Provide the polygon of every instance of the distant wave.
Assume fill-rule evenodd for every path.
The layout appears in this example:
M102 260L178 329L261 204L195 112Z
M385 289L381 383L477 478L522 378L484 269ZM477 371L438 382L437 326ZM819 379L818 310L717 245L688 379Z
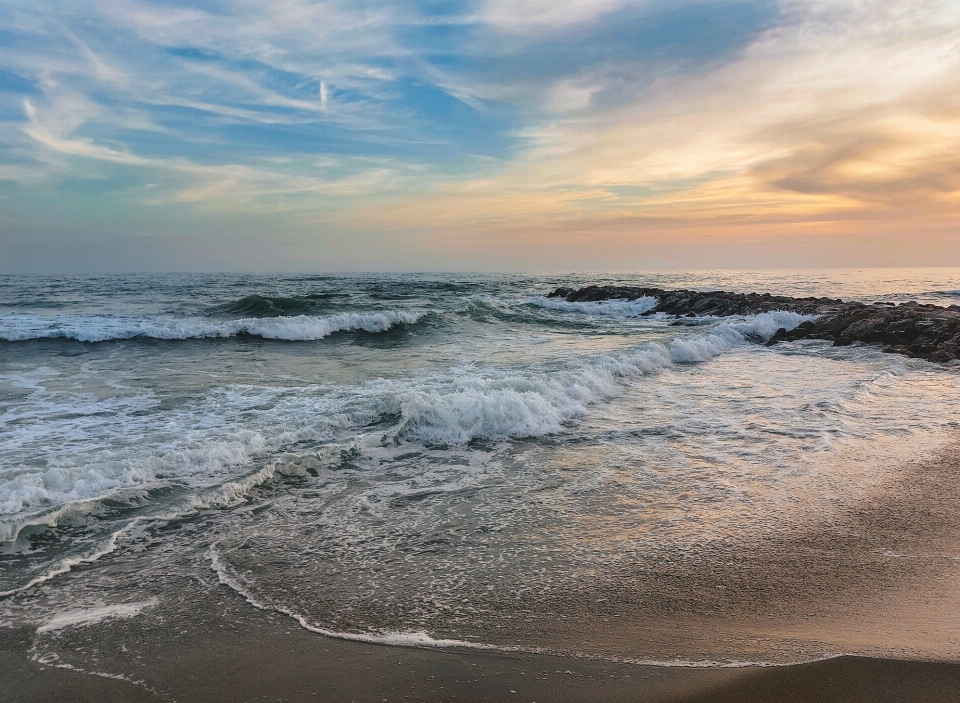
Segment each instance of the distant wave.
M82 315L64 315L53 317L44 317L15 313L0 315L0 341L21 341L58 338L89 342L143 338L170 340L235 337L245 335L274 340L299 341L319 340L334 333L350 331L383 332L399 325L414 324L426 316L425 312L394 311L347 313L326 316L314 316L246 317L232 320L216 321L194 318Z
M248 317L261 317L290 316L306 314L324 306L331 298L344 297L340 294L328 293L315 293L296 297L266 296L251 294L219 308L224 312Z
M525 301L527 304L549 310L568 312L576 312L581 314L618 317L633 317L649 311L656 307L658 300L653 297L645 296L633 300L617 299L592 302L570 302L560 298L545 298L537 297Z

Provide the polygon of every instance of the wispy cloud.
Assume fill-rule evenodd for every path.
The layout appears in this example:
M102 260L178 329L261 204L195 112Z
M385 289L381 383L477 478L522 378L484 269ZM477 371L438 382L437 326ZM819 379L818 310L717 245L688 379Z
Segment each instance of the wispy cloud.
M514 32L523 33L548 31L595 21L614 10L633 5L638 6L651 3L641 0L569 0L565 2L546 0L487 0L482 6L478 19L498 29Z
M953 205L960 190L960 99L952 88L960 77L960 25L955 7L947 3L917 4L910 11L884 3L836 4L791 4L786 23L765 33L729 61L688 76L655 82L637 101L586 116L545 120L528 132L531 147L498 177L451 186L434 197L433 205L409 206L412 211L446 210L447 202L459 213L469 210L475 217L531 213L561 220L586 211L617 219L625 214L681 218L694 227L705 218L739 213L745 218L774 211L814 220L852 209L869 215L901 205L916 209L926 202L931 216L957 217ZM595 88L557 83L563 106L585 107ZM637 195L623 195L622 186L637 188Z
M665 3L660 0L493 0L437 4L293 0L265 3L248 0L103 0L93 3L12 1L0 7L0 180L14 185L0 193L8 213L77 181L130 207L151 209L161 219L170 208L194 207L200 229L237 210L287 213L289 227L417 233L418 241L434 241L450 230L516 233L541 244L576 232L615 233L619 248L630 248L630 232L766 232L773 228L807 227L813 233L899 221L936 229L960 214L960 7L948 0L721 0Z

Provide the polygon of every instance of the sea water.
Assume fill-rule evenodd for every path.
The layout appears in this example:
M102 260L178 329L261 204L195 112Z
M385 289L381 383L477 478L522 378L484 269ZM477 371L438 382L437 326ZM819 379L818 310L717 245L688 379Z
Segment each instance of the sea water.
M921 460L933 460L960 427L960 375L955 367L913 360L866 346L836 347L816 339L765 347L759 342L808 318L787 311L728 318L646 315L655 299L574 304L545 296L558 285L619 284L814 295L866 301L960 303L960 269L918 270L720 271L555 275L198 275L0 278L0 622L36 627L39 635L105 617L135 616L176 603L168 578L196 572L242 594L252 607L275 610L320 633L404 644L462 644L687 661L736 661L733 627L719 647L638 634L638 626L748 612L752 587L763 604L776 600L758 580L784 581L783 540L833 529ZM765 661L788 660L768 633L753 655ZM933 638L921 655L954 656L951 643ZM757 572L738 581L723 573L742 560ZM834 642L832 653L856 649Z

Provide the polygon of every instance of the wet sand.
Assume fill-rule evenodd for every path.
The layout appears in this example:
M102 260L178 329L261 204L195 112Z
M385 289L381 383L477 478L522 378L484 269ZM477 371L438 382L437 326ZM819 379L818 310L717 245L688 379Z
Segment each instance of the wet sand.
M522 702L597 701L643 701L660 703L905 702L960 701L960 664L845 657L784 667L698 668L648 666L533 654L405 648L374 645L322 637L295 627L283 616L256 611L246 613L238 624L228 608L228 618L219 622L212 612L183 611L160 622L137 618L105 622L63 633L58 642L61 653L84 648L86 672L56 666L71 665L67 655L46 666L34 660L52 650L30 652L32 631L0 629L0 701L24 703L86 702L93 703L168 701L188 703L275 701L294 702L339 701L511 701ZM129 680L104 677L126 675Z
M719 558L680 567L661 566L652 582L637 576L637 590L608 605L624 614L615 624L582 603L564 603L566 613L586 612L584 619L572 617L539 635L562 649L593 654L592 658L472 649L458 650L383 646L326 637L307 631L286 615L255 609L240 595L217 581L201 551L183 555L184 564L155 584L157 603L134 616L42 633L21 623L0 627L0 703L55 701L178 701L183 703L277 701L640 701L669 703L750 702L960 701L960 609L957 540L960 529L960 449L953 444L937 459L891 470L889 481L835 515L835 521L804 533L788 530L757 550L757 557L722 570ZM842 657L785 666L722 668L644 665L611 661L610 656L655 652L660 660L716 648L751 659L774 643L783 655L796 658L851 651L878 656ZM61 580L82 582L84 569L110 569L142 574L136 563L119 558L76 570ZM940 651L948 661L924 661L923 651ZM152 559L148 550L137 558Z

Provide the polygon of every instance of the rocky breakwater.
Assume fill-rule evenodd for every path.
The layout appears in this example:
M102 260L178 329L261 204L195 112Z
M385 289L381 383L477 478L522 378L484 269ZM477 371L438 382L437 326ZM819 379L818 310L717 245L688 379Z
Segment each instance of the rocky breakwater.
M579 289L556 288L548 297L559 297L571 302L594 302L616 299L633 300L644 296L657 299L657 305L643 315L662 313L679 317L749 315L778 310L819 316L815 320L805 322L790 331L781 327L766 345L808 338L831 340L836 347L856 342L881 346L884 351L939 362L948 362L960 359L960 305L946 307L909 302L900 304L847 302L838 299L809 297L798 298L765 294L718 291L669 290L645 287L605 286L590 286Z

